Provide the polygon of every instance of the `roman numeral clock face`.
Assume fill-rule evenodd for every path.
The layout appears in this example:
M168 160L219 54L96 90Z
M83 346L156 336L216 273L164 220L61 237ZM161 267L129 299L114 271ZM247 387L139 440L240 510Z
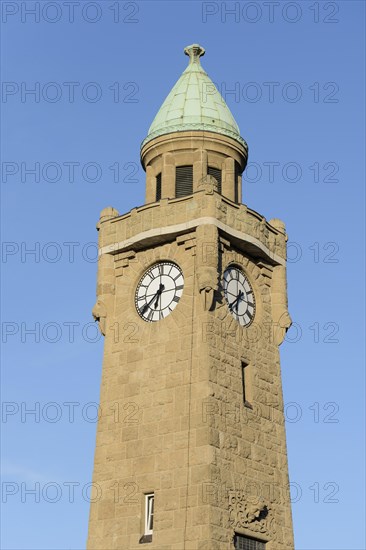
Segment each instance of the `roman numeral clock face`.
M255 313L255 299L253 291L248 279L244 273L238 268L234 266L230 266L224 271L223 284L224 293L228 306L230 312L237 321L243 326L249 326L253 321Z
M169 262L161 262L154 265L145 272L137 286L135 296L135 303L137 311L142 318L148 322L153 322L158 321L168 316L176 307L183 293L184 279L182 271L176 264Z

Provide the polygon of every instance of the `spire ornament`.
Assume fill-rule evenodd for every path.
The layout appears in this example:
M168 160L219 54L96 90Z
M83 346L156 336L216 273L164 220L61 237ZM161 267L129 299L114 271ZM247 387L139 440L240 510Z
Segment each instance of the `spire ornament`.
M240 135L240 130L229 108L214 83L210 78L201 64L200 59L205 53L205 49L199 44L195 43L185 47L183 51L189 57L189 61L179 78L165 99L148 130L148 134L141 145L141 153L144 157L144 151L146 145L155 138L172 133L187 131L202 131L218 133L233 139L244 149L243 155L247 157L247 145L245 141Z
M193 44L184 48L184 52L190 59L190 64L196 63L200 65L200 61L199 58L205 54L205 49L198 44Z

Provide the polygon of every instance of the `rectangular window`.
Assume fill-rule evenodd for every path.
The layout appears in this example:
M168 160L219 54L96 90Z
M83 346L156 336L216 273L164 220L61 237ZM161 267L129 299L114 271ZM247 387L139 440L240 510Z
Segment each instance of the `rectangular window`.
M213 167L208 166L208 175L213 176L218 182L218 191L221 195L222 191L222 174L221 170Z
M154 507L154 493L150 493L145 495L145 527L144 534L147 535L152 535L153 533L153 529Z
M257 539L243 535L239 534L235 534L234 541L235 546L235 550L265 550L266 543Z
M177 166L176 170L175 198L183 197L189 195L193 193L193 165L187 166Z
M160 201L161 197L161 189L162 175L160 172L156 177L156 201Z
M251 393L251 385L250 376L249 365L246 363L242 361L241 363L242 377L242 388L243 402L245 406L251 407L251 402L252 398Z

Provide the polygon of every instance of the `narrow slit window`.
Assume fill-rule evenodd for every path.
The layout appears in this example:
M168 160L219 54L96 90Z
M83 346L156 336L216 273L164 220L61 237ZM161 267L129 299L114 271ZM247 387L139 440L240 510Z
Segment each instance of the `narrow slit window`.
M192 164L187 166L176 166L176 174L175 195L177 198L182 197L189 195L193 193L193 168Z
M218 191L221 195L222 191L222 172L220 169L208 166L208 175L213 176L218 182Z
M249 365L243 361L241 362L242 380L242 390L243 402L245 406L251 407L251 390L249 372Z
M144 534L147 535L151 535L153 534L153 530L154 508L154 493L150 493L145 495L145 529Z
M156 201L160 201L161 197L162 174L160 172L156 177Z
M235 550L265 550L266 543L257 539L243 535L239 534L235 534L234 540Z
M240 171L240 166L236 161L235 163L235 189L234 194L235 192L234 201L237 203L239 203L239 189L241 172Z

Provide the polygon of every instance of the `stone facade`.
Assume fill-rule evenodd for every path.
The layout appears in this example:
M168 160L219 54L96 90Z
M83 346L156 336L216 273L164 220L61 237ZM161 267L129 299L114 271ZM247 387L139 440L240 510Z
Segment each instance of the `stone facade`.
M259 214L220 195L208 183L192 195L178 199L166 199L137 208L122 216L110 208L103 211L98 225L100 253L96 306L93 311L105 336L105 346L94 474L95 500L91 505L88 549L138 549L143 531L143 496L151 491L155 494L154 532L148 548L162 550L232 550L234 532L247 534L268 542L265 550L291 550L293 546L281 380L278 346L288 326L285 267L286 237L283 224L278 220L269 223ZM185 281L182 298L173 313L159 322L146 323L137 313L134 301L135 286L146 269L159 260L173 261L182 269ZM249 278L256 297L256 320L248 327L241 327L230 314L222 294L221 279L224 268L231 263L240 266ZM242 393L242 362L248 365L246 384L248 402L244 403ZM213 291L212 301L207 305L201 293L208 285Z
M279 353L278 349L291 322L287 307L286 270L286 231L282 220L265 218L241 203L241 175L247 163L248 148L233 117L198 60L206 50L195 43L184 50L190 58L189 65L168 96L153 123L141 149L141 163L146 172L146 204L122 215L111 207L103 210L98 224L99 246L97 300L92 312L105 338L105 344L88 540L88 550L233 550L236 535L255 538L267 550L294 550ZM138 312L136 290L146 270L163 261L176 264L184 277L183 291L170 315L148 323ZM246 295L236 287L236 300L228 305L222 276L229 266L247 281L246 303L254 317L240 325L232 306ZM148 295L152 315L165 289L160 273L160 285ZM150 494L154 495L153 529L146 525L146 503ZM184 181L176 175L184 173Z

